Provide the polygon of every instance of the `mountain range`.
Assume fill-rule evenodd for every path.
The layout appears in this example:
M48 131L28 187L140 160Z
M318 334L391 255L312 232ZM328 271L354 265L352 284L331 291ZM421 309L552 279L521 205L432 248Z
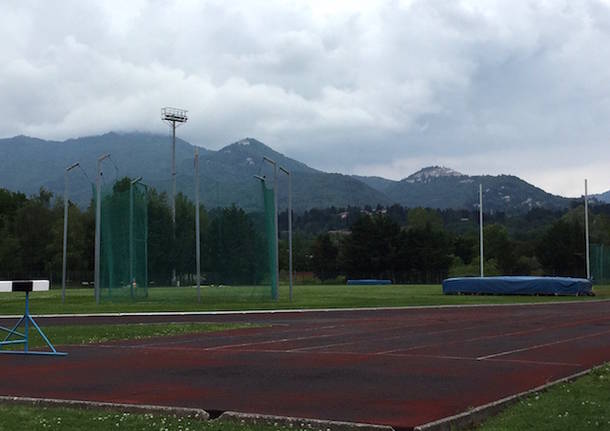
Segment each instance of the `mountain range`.
M201 200L207 207L224 206L234 203L249 210L260 205L260 183L253 175L263 175L271 184L274 173L270 164L263 162L263 156L270 158L291 172L294 210L299 211L314 208L378 205L386 206L396 203L409 207L472 209L478 204L478 184L484 184L484 210L511 212L523 212L535 207L556 209L568 207L572 199L550 194L514 176L508 175L469 176L444 167L434 166L425 168L399 181L382 178L323 172L277 152L256 139L246 138L215 151L199 147ZM63 196L65 167L79 161L81 168L69 172L69 195L71 200L83 206L88 204L92 195L92 183L96 174L96 159L103 154L110 153L110 160L102 162L104 183L111 184L114 179L126 176L143 178L143 182L161 191L169 191L171 186L171 142L169 136L142 132L122 133L109 132L103 135L56 141L20 136L0 140L0 187L34 195L42 186L59 196ZM190 198L194 197L194 146L184 140L176 139L176 153L177 188ZM280 173L278 202L282 209L287 205L287 176ZM598 199L610 198L610 191Z

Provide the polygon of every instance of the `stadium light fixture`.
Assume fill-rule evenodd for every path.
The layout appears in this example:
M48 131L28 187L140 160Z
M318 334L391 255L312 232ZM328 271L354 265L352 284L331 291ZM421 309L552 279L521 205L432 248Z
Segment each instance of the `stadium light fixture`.
M64 177L64 213L63 236L63 247L62 270L62 304L65 303L66 275L67 269L67 241L68 219L68 173L73 169L81 165L77 162L65 168Z
M100 298L100 250L101 240L100 236L101 218L101 178L102 174L101 167L102 162L110 157L110 152L101 156L97 160L96 195L95 241L94 264L94 283L96 304L99 304Z
M288 228L289 250L289 300L292 301L293 293L293 260L292 237L292 177L291 172L280 165L279 169L288 176Z

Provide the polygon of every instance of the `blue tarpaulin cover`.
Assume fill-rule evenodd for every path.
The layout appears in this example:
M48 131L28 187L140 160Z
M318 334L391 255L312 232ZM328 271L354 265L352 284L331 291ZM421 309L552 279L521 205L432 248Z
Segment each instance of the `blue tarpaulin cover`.
M593 295L591 281L583 278L555 277L511 276L503 276L501 277L474 277L450 278L443 281L442 285L444 294L486 294L509 295Z

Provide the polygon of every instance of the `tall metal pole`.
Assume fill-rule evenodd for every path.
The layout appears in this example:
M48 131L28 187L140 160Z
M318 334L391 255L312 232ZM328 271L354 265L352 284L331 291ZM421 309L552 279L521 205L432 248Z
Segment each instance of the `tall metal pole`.
M484 277L484 259L483 236L483 212L482 183L479 186L479 215L480 233L479 231L480 237L480 277Z
M167 107L161 109L162 120L169 124L172 129L172 164L171 168L172 178L172 195L171 199L172 203L172 225L173 239L175 239L176 209L175 205L176 189L176 174L175 159L176 129L178 125L187 122L188 118L186 110L177 108ZM175 284L176 280L176 272L175 267L172 270L172 284Z
M269 163L273 165L274 171L274 231L275 239L274 237L275 249L275 268L277 289L274 293L274 300L278 300L279 282L279 249L278 226L278 174L277 163L271 159L266 156L262 158Z
M197 294L198 302L201 302L200 275L201 268L200 267L200 219L199 196L199 154L198 147L195 147L195 205L196 243L196 266Z
M587 279L591 279L590 268L590 257L589 234L588 211L588 188L587 179L584 180L585 189L584 200L585 222L585 230L586 252L586 275Z
M99 304L100 298L100 257L101 233L100 229L101 225L101 164L103 160L110 157L110 154L106 154L99 157L97 161L96 193L96 207L95 230L95 242L94 265L94 278L95 296L96 304Z
M172 121L172 164L171 168L172 184L172 202L171 206L172 214L172 239L175 243L176 225L176 205L175 201L176 197L176 179L175 156L175 145L176 127L176 123ZM172 285L176 285L176 271L175 266L172 269Z
M176 124L174 121L172 124L172 164L171 169L172 169L171 173L172 179L172 222L174 226L175 231L176 213L175 203L176 195L176 178L175 155L175 148L176 128Z
M292 301L293 295L293 259L292 236L292 185L291 187L292 180L291 173L287 170L280 166L280 170L288 175L288 228L289 250L289 300Z
M130 292L132 299L134 296L134 289L136 281L134 277L133 263L134 253L133 225L134 217L134 197L133 186L137 183L142 180L142 177L138 177L130 182L130 197L129 220L129 276Z
M71 170L79 165L78 161L65 169L64 178L65 187L64 190L64 213L63 236L63 247L62 270L62 304L65 303L66 276L67 270L67 243L68 221L68 174Z

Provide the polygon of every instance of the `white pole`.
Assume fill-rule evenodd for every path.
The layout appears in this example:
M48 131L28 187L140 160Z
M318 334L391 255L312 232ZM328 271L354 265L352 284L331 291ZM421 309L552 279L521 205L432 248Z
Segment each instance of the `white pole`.
M589 234L588 211L588 188L587 179L584 180L585 189L584 200L585 222L585 226L586 256L586 275L587 279L591 279L590 268L590 259Z
M480 240L480 277L484 277L484 259L483 236L483 208L482 187L482 183L479 186L479 208Z
M199 156L198 147L195 147L195 207L196 215L195 219L196 225L196 268L197 292L198 302L201 302L200 279L200 270L201 272L200 263L200 220L199 197Z

